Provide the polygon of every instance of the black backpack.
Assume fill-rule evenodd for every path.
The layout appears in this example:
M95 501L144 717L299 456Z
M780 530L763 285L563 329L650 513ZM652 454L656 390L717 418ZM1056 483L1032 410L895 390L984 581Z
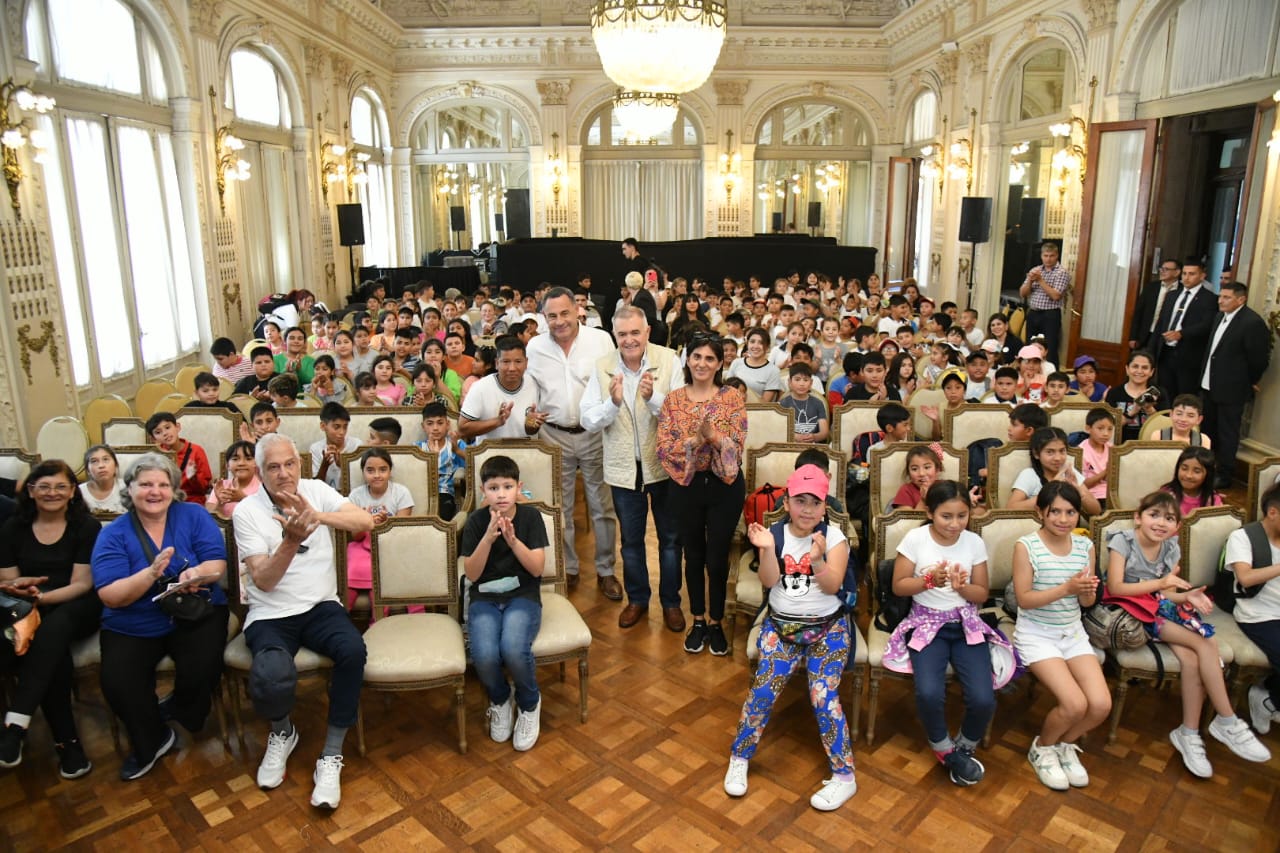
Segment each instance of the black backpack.
M910 596L897 595L892 591L895 559L884 559L877 565L875 575L876 579L875 596L877 604L877 611L874 621L875 626L882 631L891 632L902 622L910 610L912 600Z
M1236 579L1234 571L1226 563L1226 551L1224 546L1213 586L1212 594L1215 604L1228 613L1233 613L1237 598L1251 598L1257 595L1265 584L1258 583L1248 587L1242 586ZM1253 568L1262 568L1272 565L1270 542L1261 522L1254 522L1243 526L1251 547Z

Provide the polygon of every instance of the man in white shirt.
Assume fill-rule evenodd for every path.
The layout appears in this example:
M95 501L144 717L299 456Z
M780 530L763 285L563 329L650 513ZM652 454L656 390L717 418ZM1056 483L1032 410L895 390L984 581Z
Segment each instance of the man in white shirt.
M581 424L592 434L602 434L604 479L609 485L620 528L623 571L628 603L619 616L619 627L630 628L646 615L651 592L645 547L646 519L651 509L658 539L660 577L659 596L666 628L678 633L686 629L680 601L681 563L676 521L671 512L667 496L669 479L656 456L657 418L667 393L685 384L682 371L671 350L649 342L649 328L643 311L629 305L614 315L613 324L618 350L597 360L581 399Z
M533 379L542 408L539 414L545 417L539 437L562 450L562 483L565 568L569 587L577 587L579 564L574 537L575 480L577 471L582 471L589 517L592 523L595 546L595 564L599 588L606 597L616 601L622 599L622 589L615 576L616 518L610 492L604 481L603 449L600 435L587 432L580 423L580 402L588 380L598 360L615 352L609 333L579 324L574 296L567 288L555 287L548 292L543 302L543 311L549 334L536 336L529 342L527 375Z
M525 378L527 367L526 347L515 335L503 335L496 340L496 373L483 377L473 384L464 398L458 423L460 437L477 444L487 438L527 438L536 434L542 423L537 412L538 398L535 384Z
M347 730L356 722L366 654L365 644L338 598L333 530L368 533L373 527L373 517L320 480L302 479L299 452L290 437L271 432L259 439L254 453L263 487L238 504L232 518L239 556L248 573L243 586L249 605L243 632L252 660L248 687L256 713L270 721L271 729L256 781L264 789L276 788L284 779L287 759L298 743L298 733L290 718L296 697L297 671L293 660L301 646L332 660L327 734L313 777L312 806L334 808L339 804L343 744Z

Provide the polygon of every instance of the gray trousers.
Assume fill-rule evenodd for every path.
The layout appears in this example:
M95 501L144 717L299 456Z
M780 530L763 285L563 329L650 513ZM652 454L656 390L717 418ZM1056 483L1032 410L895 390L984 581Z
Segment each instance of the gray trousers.
M617 521L610 488L604 481L602 436L590 433L571 434L550 426L543 426L538 437L562 450L562 467L561 482L563 498L563 523L565 570L567 574L576 575L579 571L579 559L576 551L574 511L576 503L576 475L580 470L583 478L588 514L592 527L595 546L594 561L597 577L613 576L615 572L617 532Z

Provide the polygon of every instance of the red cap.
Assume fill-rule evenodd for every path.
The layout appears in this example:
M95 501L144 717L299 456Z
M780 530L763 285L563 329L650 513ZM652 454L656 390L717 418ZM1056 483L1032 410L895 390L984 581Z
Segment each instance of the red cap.
M796 469L788 479L786 485L788 495L793 497L805 494L813 495L821 501L825 501L829 492L830 486L829 479L826 472L816 465L808 464Z

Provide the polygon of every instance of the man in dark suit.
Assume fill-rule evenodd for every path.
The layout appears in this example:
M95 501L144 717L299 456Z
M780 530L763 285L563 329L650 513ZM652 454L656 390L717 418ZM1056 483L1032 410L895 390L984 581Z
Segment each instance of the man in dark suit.
M1171 400L1181 393L1197 393L1199 389L1199 371L1202 366L1212 324L1217 313L1215 294L1204 287L1206 272L1204 263L1195 257L1185 261L1182 267L1182 290L1166 297L1157 325L1148 346L1155 356L1158 371L1156 379L1167 400Z
M1132 318L1128 343L1131 350L1143 349L1147 347L1166 300L1170 294L1175 294L1179 285L1181 266L1175 258L1167 258L1160 264L1158 278L1144 286L1138 298Z
M1217 463L1217 480L1214 487L1221 489L1229 486L1240 439L1240 428L1245 404L1254 396L1259 382L1268 364L1270 351L1270 331L1262 317L1245 305L1249 291L1243 282L1231 282L1223 286L1218 298L1219 311L1211 325L1210 336L1200 370L1199 385L1204 403L1205 418L1201 428L1212 440Z

